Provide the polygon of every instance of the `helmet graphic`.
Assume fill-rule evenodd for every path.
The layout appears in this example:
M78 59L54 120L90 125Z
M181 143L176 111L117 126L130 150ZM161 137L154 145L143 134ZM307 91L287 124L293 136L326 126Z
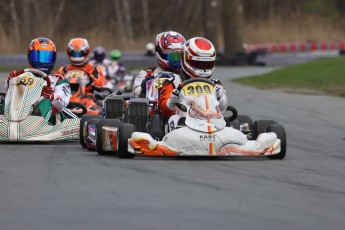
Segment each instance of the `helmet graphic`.
M212 75L215 68L216 54L215 48L212 43L208 40L204 38L199 37L195 37L185 42L182 48L181 62L183 71L191 77L201 77L208 78Z
M38 37L40 38L33 39L30 44L29 47L27 57L28 57L28 61L31 67L42 71L46 73L46 74L50 74L51 70L53 69L55 65L56 57L57 53L55 45L50 39L42 37Z
M68 44L67 53L69 59L72 64L76 66L80 66L84 64L88 61L89 57L89 52L90 48L87 40L83 38L74 38L70 40Z

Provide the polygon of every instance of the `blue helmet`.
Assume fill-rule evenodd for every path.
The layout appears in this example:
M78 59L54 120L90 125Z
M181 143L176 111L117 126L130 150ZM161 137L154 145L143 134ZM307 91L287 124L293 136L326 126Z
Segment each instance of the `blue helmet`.
M43 37L33 39L30 44L27 56L28 57L28 61L31 67L42 71L46 73L46 74L50 74L51 70L54 68L56 60L56 55L57 53L55 45L51 40Z

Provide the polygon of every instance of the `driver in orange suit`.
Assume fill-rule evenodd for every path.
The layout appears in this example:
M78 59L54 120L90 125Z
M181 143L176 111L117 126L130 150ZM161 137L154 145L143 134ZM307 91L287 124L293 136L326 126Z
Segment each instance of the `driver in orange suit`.
M58 69L57 73L63 75L70 70L80 70L86 73L90 79L91 84L87 87L86 92L91 93L95 88L100 88L104 85L105 79L104 75L101 68L97 66L95 68L92 64L88 63L89 57L90 47L87 40L83 38L74 38L69 41L67 50L67 54L71 64L66 66L62 66Z

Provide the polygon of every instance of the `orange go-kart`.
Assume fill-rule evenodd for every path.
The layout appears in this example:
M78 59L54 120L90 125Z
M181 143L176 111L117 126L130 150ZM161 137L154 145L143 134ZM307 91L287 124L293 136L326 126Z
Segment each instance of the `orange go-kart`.
M83 106L85 106L87 114L92 114L96 115L100 114L101 108L101 102L99 101L102 97L96 97L92 92L92 88L90 79L85 71L79 70L68 70L64 75L65 79L67 79L70 85L72 95L70 99L71 104L70 108L72 112L76 114L81 116L83 112Z

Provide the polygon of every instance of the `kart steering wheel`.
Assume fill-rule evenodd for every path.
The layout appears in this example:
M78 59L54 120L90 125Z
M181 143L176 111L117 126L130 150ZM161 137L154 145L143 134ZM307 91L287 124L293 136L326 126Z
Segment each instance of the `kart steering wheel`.
M215 85L211 80L203 78L192 78L187 80L186 80L180 83L178 87L177 86L177 90L180 94L181 89L188 84L195 82L204 82L209 84L213 86L214 87ZM179 103L175 103L175 104L178 108L180 110L183 112L187 112L187 110L186 106L183 105Z
M37 77L41 78L47 82L47 87L51 87L51 83L50 79L47 74L40 70L32 68L26 68L28 69L24 69L16 72L16 77L23 73L28 72L39 75Z

